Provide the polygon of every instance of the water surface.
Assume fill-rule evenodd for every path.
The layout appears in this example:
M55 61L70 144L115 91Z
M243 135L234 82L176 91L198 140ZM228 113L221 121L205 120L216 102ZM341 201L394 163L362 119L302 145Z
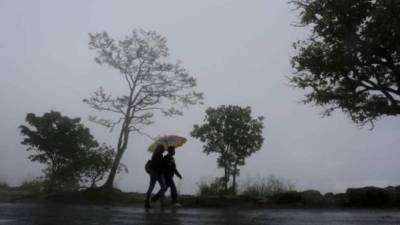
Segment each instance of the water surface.
M191 209L185 208L173 209L169 208L162 210L158 208L152 209L146 212L143 208L135 206L129 207L96 206L78 205L49 204L0 203L0 225L123 225L127 224L134 225L170 225L174 224L191 225L267 225L400 225L400 210L354 210L322 209L318 210L290 209L256 209L248 210L226 209Z

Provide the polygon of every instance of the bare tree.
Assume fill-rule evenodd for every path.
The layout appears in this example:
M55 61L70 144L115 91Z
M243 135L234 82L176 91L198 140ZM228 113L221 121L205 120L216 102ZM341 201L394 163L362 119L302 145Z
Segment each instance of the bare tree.
M102 187L111 189L122 156L128 145L129 136L132 131L142 133L142 128L153 123L154 114L157 110L167 116L178 115L182 115L181 107L187 107L201 102L203 98L203 94L193 90L196 85L196 81L179 63L171 63L166 60L169 54L165 38L153 31L137 30L133 30L130 36L126 36L123 40L119 41L114 40L105 32L101 33L89 34L90 38L89 47L98 53L94 60L100 64L105 64L114 68L123 76L126 86L126 95L114 96L105 92L103 88L101 87L91 95L89 99L83 99L89 106L99 111L105 111L115 113L118 117L112 120L91 116L90 120L106 127L112 131L116 126L120 126L120 130L116 149L117 151L110 173L106 182Z

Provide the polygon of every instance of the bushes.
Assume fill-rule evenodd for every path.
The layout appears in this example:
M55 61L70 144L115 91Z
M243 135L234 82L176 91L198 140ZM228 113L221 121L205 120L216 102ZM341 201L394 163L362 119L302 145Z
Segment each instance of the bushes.
M374 187L356 188L349 188L346 193L333 194L335 193L327 193L323 196L318 190L307 190L299 192L294 190L294 184L287 180L274 176L265 177L249 178L242 183L240 195L244 201L256 203L264 205L273 206L308 207L396 207L400 207L400 186L396 187L378 188ZM203 180L199 185L198 196L209 199L214 198L218 204L226 204L226 198L235 196L226 196L233 193L224 191L224 186L220 179L216 179L207 181Z
M276 194L273 196L272 197L273 202L278 205L304 205L305 202L303 197L300 192L294 191L287 191L289 192L285 192Z
M324 197L319 191L313 190L308 190L301 192L301 195L303 199L304 204L310 206L321 206L325 205L325 201Z
M12 186L5 182L0 182L0 190L5 191L21 192L28 193L38 193L44 190L46 184L44 179L40 177L41 178L30 179L32 180L26 180L21 183L21 185L17 186Z
M287 180L274 176L268 176L270 177L265 177L249 178L241 184L240 195L250 198L270 197L276 194L294 190L294 184ZM234 191L230 190L225 190L224 185L223 178L215 178L213 179L203 180L199 183L197 192L198 196L207 196L228 195L232 195Z
M246 182L242 185L242 189L241 194L244 196L252 198L269 197L270 197L277 194L294 190L294 184L287 180L272 175L268 177L259 177L254 179L252 178L248 178Z
M18 188L19 190L28 192L37 193L44 191L44 190L47 185L45 181L41 178L36 178L36 179L24 181L22 183Z
M345 205L346 194L342 193L335 194L333 193L326 193L323 197L324 202L325 206L330 207L341 207Z
M224 183L221 178L216 178L212 179L205 180L204 178L202 181L201 180L198 186L198 190L197 195L201 197L212 196L219 196L229 194L224 188Z
M391 192L385 189L374 187L365 187L363 188L349 188L346 192L346 205L350 206L361 207L382 207L389 206L392 204L391 199Z
M7 190L11 188L9 184L7 182L1 181L0 182L0 189L5 190Z

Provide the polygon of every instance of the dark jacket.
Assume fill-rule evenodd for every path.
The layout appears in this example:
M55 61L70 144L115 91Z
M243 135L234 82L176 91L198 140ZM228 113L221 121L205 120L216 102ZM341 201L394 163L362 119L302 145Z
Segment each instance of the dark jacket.
M162 173L164 168L163 163L163 155L161 154L154 154L152 157L150 166L152 171L156 172L157 173Z
M168 154L164 156L162 160L163 170L164 175L169 177L173 177L174 175L175 174L179 176L181 176L176 168L176 166L175 161L173 155Z

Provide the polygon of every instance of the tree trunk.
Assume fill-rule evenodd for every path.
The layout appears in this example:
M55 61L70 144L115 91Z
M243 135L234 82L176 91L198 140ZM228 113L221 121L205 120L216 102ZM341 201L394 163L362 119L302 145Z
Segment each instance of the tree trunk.
M102 187L107 189L111 189L113 188L113 184L115 179L115 174L116 176L117 169L120 163L121 158L124 151L124 149L118 149L118 151L114 161L108 177L106 182L105 183Z
M123 154L127 147L130 131L130 127L129 127L134 116L133 112L135 111L135 108L132 106L134 102L133 97L135 91L136 85L136 79L135 83L131 89L130 88L129 104L126 110L124 121L121 130L118 141L117 148L117 153L108 177L106 183L101 187L110 190L113 188L113 185L116 174Z
M237 168L238 162L235 162L233 174L233 178L232 189L233 194L236 195L236 184Z
M127 121L122 128L120 136L117 147L117 153L116 155L107 180L103 186L101 187L110 190L113 188L113 185L118 168L123 154L127 147L129 136L130 130L129 132L129 127L125 124L129 124L130 122L131 121Z
M230 171L228 165L225 165L225 169L224 180L224 188L225 190L223 191L228 192L229 189L228 184L230 175Z
M49 176L49 183L47 187L47 191L49 192L53 192L55 188L54 189L55 185L55 175L56 167L54 162L52 162L51 169Z
M92 179L91 183L90 188L95 188L96 186L96 179Z

